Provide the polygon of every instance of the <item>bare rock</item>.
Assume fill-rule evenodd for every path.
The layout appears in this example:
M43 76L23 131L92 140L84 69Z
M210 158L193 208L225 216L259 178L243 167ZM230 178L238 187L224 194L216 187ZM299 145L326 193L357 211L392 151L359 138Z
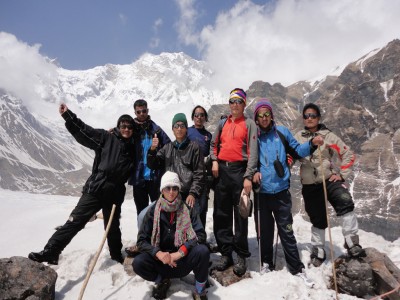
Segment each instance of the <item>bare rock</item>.
M211 277L215 279L223 286L228 286L232 284L247 278L251 278L250 272L246 271L244 275L240 277L236 275L233 271L233 267L232 266L230 267L224 271L220 271L214 270L211 271Z
M14 256L16 257L4 258L0 259L0 288L1 292L0 296L0 300L15 300L19 299L40 300L55 299L55 285L57 277L57 273L51 268L40 263L35 262L27 258Z
M396 267L394 263L384 254L373 248L365 248L366 257L356 259L346 256L342 256L336 259L335 262L337 282L338 288L340 292L360 297L379 295L389 292L399 287L400 277L400 269ZM387 296L387 299L394 300L400 300L400 292L399 290Z

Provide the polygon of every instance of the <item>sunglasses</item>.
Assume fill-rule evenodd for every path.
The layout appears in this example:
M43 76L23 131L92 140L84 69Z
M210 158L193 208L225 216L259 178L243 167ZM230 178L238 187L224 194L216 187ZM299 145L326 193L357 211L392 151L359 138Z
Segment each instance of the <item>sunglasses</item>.
M263 119L264 117L268 117L271 116L271 113L267 111L268 112L262 113L257 114L257 117Z
M303 116L303 120L304 119L306 120L310 118L312 119L316 119L318 116L318 114L312 113L307 113L309 114L304 114Z
M148 109L144 109L140 110L136 110L136 114L144 114L148 112Z
M198 118L205 117L205 114L203 113L196 113L195 112L194 117Z
M181 128L182 129L186 128L186 125L184 124L174 124L173 127L175 129Z
M229 104L242 104L245 102L243 100L239 99L230 99L229 102Z
M164 188L165 190L169 192L169 191L173 190L172 191L176 192L180 189L176 186L168 186Z
M133 126L131 125L126 125L124 124L119 126L120 129L124 129L133 130Z

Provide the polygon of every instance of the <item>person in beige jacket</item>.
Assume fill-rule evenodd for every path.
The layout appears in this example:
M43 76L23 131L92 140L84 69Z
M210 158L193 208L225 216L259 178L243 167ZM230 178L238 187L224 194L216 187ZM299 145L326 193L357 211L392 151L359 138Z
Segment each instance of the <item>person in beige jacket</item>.
M312 103L307 103L303 109L303 119L305 127L302 131L298 132L295 136L299 143L303 143L319 135L323 136L325 143L321 148L321 152L324 177L326 181L327 197L341 222L343 235L345 240L345 246L350 256L357 257L365 255L365 252L359 244L358 227L357 219L354 210L354 203L352 197L344 183L350 174L355 160L355 155L343 141L323 124L320 123L321 116L319 107ZM321 265L326 258L324 247L325 241L325 230L327 227L327 220L321 170L321 162L317 150L313 154L300 160L300 175L302 186L302 193L305 205L305 209L310 218L312 225L311 229L312 233L311 239L312 249L310 256L312 264L317 267ZM334 158L336 155L340 163L339 170L334 169Z

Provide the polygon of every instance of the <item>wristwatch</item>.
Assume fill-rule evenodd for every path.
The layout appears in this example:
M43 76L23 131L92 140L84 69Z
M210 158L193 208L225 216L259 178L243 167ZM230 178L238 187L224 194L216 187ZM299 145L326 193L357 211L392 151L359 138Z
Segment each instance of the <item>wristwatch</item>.
M178 251L181 256L182 259L185 255L184 251L180 249Z

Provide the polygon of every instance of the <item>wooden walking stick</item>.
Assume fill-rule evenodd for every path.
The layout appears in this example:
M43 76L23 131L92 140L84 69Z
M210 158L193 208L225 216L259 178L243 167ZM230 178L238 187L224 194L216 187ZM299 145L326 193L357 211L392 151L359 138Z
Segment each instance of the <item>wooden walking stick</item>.
M326 185L324 172L323 165L321 150L320 146L318 146L319 157L322 180L324 193L326 212L326 217L327 221L328 229L330 244L330 250L332 265L333 274L335 290L336 294L336 300L338 300L338 292L336 274L333 252L333 246L331 232L328 209L328 202Z
M117 205L113 204L110 216L104 235L100 245L94 257L91 262L82 287L79 295L78 300L82 300L84 292L88 283L89 279L96 264L99 256L101 252L108 234L115 211Z

